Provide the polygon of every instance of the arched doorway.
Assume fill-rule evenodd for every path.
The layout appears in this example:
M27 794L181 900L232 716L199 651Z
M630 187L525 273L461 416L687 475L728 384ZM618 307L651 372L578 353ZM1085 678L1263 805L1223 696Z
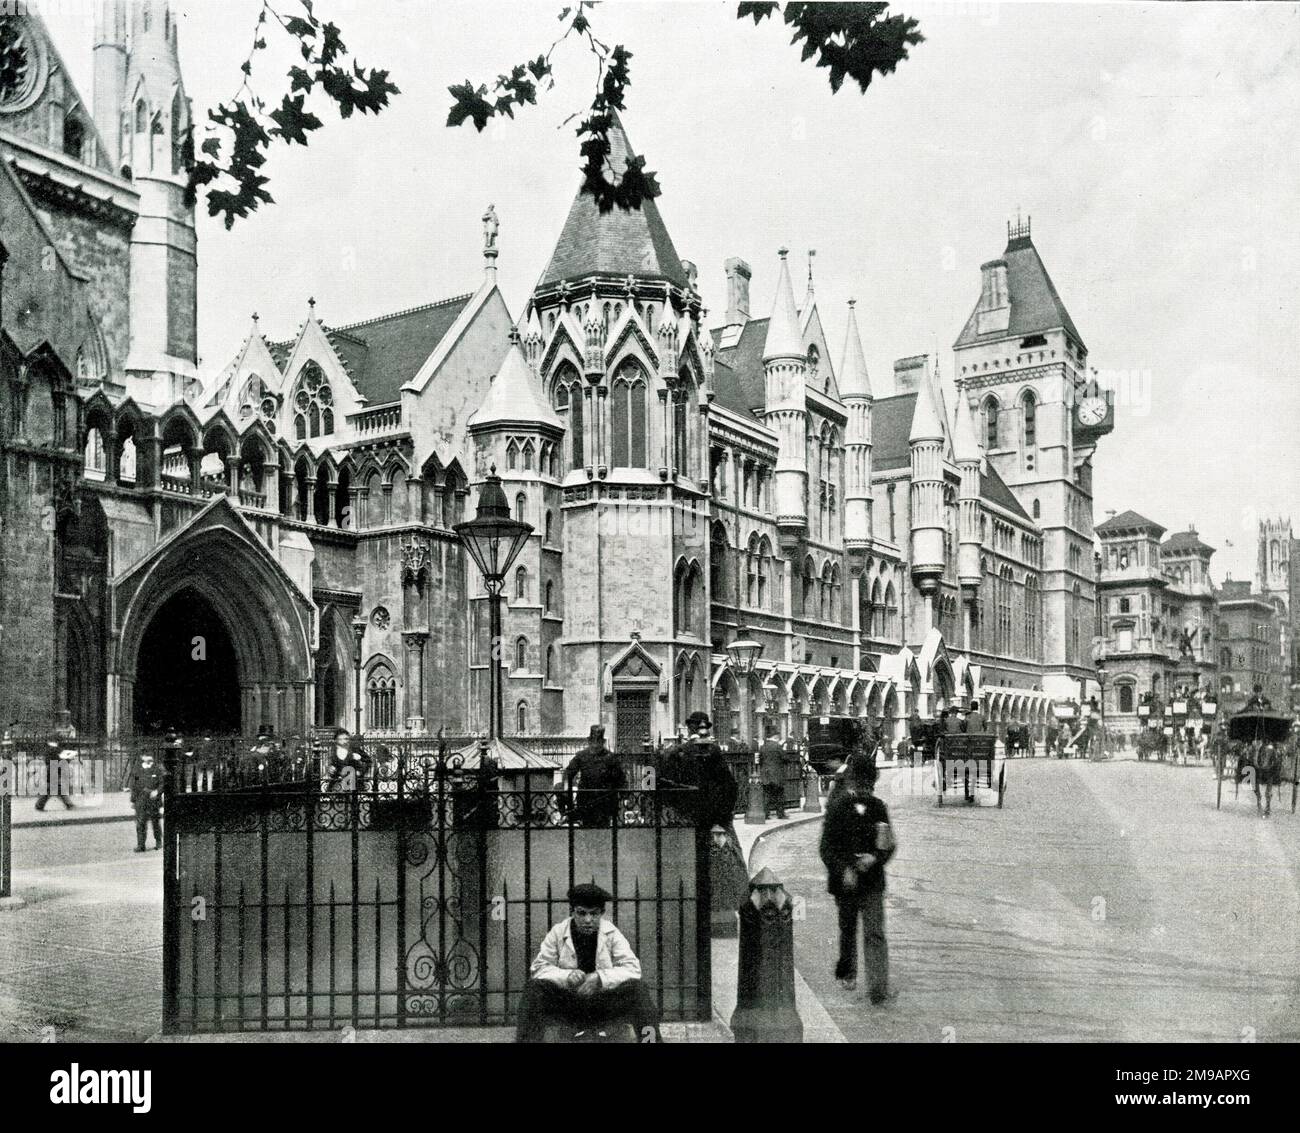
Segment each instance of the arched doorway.
M238 663L228 629L207 598L192 586L177 590L157 611L142 636L137 660L134 705L134 731L138 734L159 734L173 728L185 735L239 733L241 724Z

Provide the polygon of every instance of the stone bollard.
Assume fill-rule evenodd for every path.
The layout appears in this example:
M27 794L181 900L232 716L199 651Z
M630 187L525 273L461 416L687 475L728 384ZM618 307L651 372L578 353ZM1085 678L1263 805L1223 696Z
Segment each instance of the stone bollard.
M803 813L812 814L822 814L822 807L820 795L820 778L815 769L810 767L806 782L805 797L803 808Z
M739 909L739 949L737 1005L729 1023L737 1043L783 1042L800 1044L803 1040L803 1024L796 1010L793 953L793 902L781 883L769 869L765 868L749 882L750 897Z

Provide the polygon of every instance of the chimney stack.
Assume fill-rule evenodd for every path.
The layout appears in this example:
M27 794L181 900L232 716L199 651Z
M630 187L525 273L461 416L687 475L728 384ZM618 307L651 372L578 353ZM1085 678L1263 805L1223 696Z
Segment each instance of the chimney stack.
M725 260L725 271L727 279L727 297L726 326L742 325L748 321L750 316L749 287L752 276L752 270L746 262L736 256Z

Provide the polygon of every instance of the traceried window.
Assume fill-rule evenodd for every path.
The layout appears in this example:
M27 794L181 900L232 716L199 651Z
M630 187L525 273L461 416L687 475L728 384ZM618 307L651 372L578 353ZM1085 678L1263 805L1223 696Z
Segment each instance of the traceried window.
M1134 686L1129 683L1121 683L1116 686L1118 695L1118 710L1122 713L1132 713L1134 710Z
M584 393L583 386L577 371L572 365L566 363L558 372L553 385L553 404L557 413L566 424L568 463L567 467L571 469L584 468L586 453L584 423Z
M1036 402L1033 392L1027 391L1022 398L1022 408L1025 449L1033 449L1036 445Z
M990 396L984 403L984 414L986 449L991 451L999 448L999 404L996 398Z
M646 468L646 422L646 382L644 373L636 363L628 362L621 367L612 384L611 393L611 464L615 467Z
M308 362L301 368L294 397L295 437L301 439L333 434L334 429L334 408L331 388L319 366L314 362Z
M367 683L367 723L369 731L378 732L396 731L397 723L396 696L396 680L392 670L386 663L381 662L372 667Z

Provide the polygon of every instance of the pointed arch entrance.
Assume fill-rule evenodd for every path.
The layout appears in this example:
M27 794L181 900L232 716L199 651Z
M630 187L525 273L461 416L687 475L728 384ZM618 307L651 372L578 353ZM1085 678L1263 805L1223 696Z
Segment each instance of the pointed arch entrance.
M158 609L141 638L136 667L136 691L133 707L133 729L136 734L160 734L172 728L185 735L238 733L241 729L238 663L230 633L219 614L200 588L186 587L173 594Z
M155 547L145 558L112 581L114 621L118 634L109 672L110 729L122 733L160 729L250 731L268 723L283 735L302 734L311 726L316 609L302 588L310 583L310 551L293 550L292 576L222 495ZM204 660L195 660L200 637Z

